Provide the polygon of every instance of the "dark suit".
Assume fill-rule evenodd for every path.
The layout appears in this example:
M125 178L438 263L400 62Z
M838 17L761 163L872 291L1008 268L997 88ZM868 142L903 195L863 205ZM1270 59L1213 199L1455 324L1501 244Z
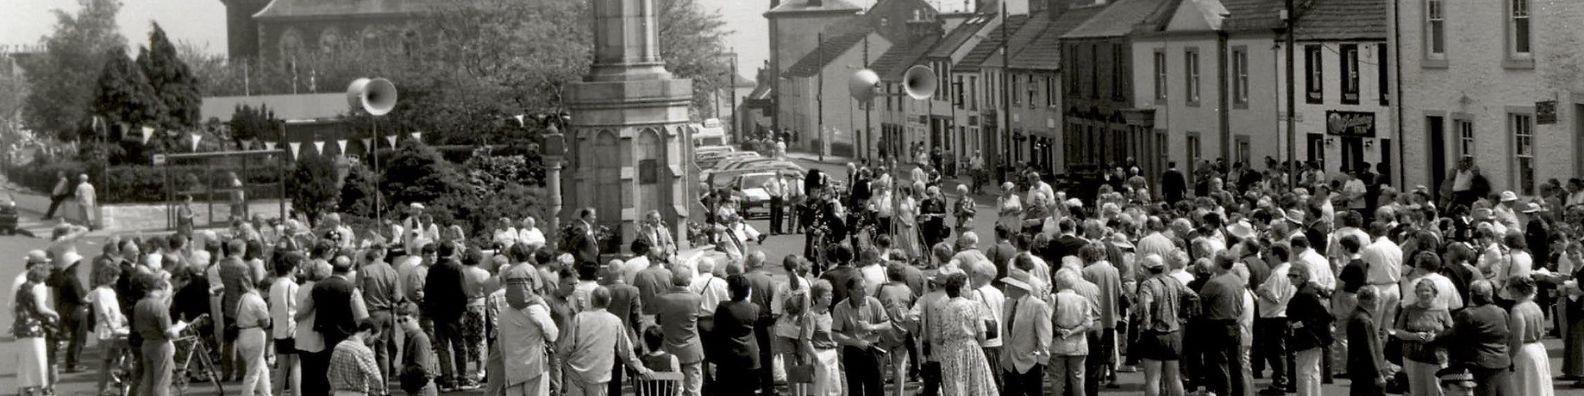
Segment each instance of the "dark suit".
M1449 352L1449 364L1453 367L1465 367L1471 371L1479 385L1475 390L1475 395L1511 395L1511 359L1508 351L1510 335L1507 312L1493 303L1465 308L1453 316L1454 325L1450 331L1439 334L1432 343L1446 347Z
M665 336L664 350L676 356L681 365L694 364L704 361L703 349L697 327L701 296L685 289L674 287L671 291L657 297L656 309L657 315L656 320Z
M657 263L652 263L650 267L639 272L635 278L632 286L638 289L643 315L654 315L659 313L658 296L663 295L671 289L671 272Z
M1162 193L1168 203L1174 204L1183 199L1186 193L1186 181L1183 174L1175 169L1168 169L1162 176L1161 185Z
M593 226L583 223L578 227L579 233L573 236L573 254L579 264L584 263L598 263L600 254L597 237L594 235Z
M639 328L642 324L640 317L642 313L642 303L640 299L640 290L633 286L619 283L603 286L611 292L612 299L606 310L621 319L630 340L637 344L642 344ZM611 374L611 379L608 383L608 394L621 395L623 380L622 360L616 359Z
M760 362L769 362L773 357L773 352L771 347L772 331L775 321L771 307L776 286L774 279L763 269L755 269L744 275L749 284L751 293L750 302L758 306L758 315L753 324L755 339L760 346L757 357ZM771 364L763 364L758 371L758 383L764 395L774 395L773 371Z
M1008 241L1002 241L984 250L985 255L990 260L997 270L996 280L1006 277L1008 273L1008 268L1012 259L1016 256L1017 252L1016 248Z
M759 320L761 310L758 305L747 301L729 301L720 303L715 312L714 319L714 333L709 336L717 347L713 349L717 353L709 359L719 372L716 376L717 382L713 388L716 395L753 395L759 378L756 373L761 367L760 355L761 349L755 333L755 322Z
M424 286L423 315L432 321L434 338L433 345L436 350L442 373L442 381L455 381L466 377L467 354L462 319L468 299L465 293L465 278L462 267L454 260L445 260L429 268Z
M330 389L327 375L329 362L336 345L356 331L356 320L352 311L353 284L342 276L337 275L316 283L310 293L313 304L315 322L313 330L323 335L325 348L319 352L302 354L302 386L304 395L322 395L329 394Z
M1386 365L1377 326L1370 311L1358 309L1350 314L1346 327L1347 337L1350 345L1347 358L1348 366L1348 375L1351 381L1350 394L1356 396L1376 396L1384 394L1384 390L1377 383Z

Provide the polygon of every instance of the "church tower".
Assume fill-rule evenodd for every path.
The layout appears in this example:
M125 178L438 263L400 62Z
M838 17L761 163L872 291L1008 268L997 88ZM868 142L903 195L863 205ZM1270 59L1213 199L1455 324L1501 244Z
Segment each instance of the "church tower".
M227 47L229 59L235 60L251 58L256 58L259 54L259 27L253 16L269 4L271 0L220 0L226 6Z
M693 93L690 80L673 78L660 57L655 0L592 0L595 57L589 74L580 82L570 84L567 102L572 117L566 132L566 171L562 173L563 219L574 220L582 207L596 208L599 222L620 236L621 251L636 237L639 223L648 212L658 211L679 244L686 244L686 221L690 218L689 207L692 198L689 168L692 150L689 111Z

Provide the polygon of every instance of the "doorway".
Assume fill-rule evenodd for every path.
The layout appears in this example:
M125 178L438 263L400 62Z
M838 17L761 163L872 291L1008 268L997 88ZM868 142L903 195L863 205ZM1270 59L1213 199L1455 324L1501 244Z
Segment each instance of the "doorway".
M1363 138L1352 136L1340 137L1341 144L1340 157L1340 168L1343 173L1349 173L1359 171L1366 162L1363 153L1364 149Z
M1429 170L1431 193L1435 198L1434 202L1441 202L1442 197L1440 196L1442 185L1444 181L1448 167L1446 163L1446 147L1444 132L1444 118L1440 116L1426 116L1426 127L1428 138Z
M1325 143L1324 145L1325 135L1319 134L1307 134L1306 146L1307 148L1307 162L1322 165L1322 170L1324 165Z

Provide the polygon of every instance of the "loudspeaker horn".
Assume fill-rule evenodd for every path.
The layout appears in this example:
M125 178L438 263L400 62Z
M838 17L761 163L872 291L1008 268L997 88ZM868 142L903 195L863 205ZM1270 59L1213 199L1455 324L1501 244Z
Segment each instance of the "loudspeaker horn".
M937 78L935 73L930 67L922 65L916 65L909 68L904 75L904 90L908 96L916 100L923 100L933 96L937 88L936 80Z
M348 105L355 109L361 109L371 115L376 116L382 116L389 113L394 107L398 98L398 92L393 83L383 78L360 78L353 81L347 89Z
M861 102L866 102L878 95L880 77L873 71L869 69L863 69L856 72L850 77L849 84L849 89L853 98Z

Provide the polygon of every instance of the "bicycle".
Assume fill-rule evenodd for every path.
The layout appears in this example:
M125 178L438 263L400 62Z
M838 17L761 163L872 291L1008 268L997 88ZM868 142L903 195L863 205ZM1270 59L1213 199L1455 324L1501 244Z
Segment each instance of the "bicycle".
M116 335L113 339L106 341L106 353L114 354L104 369L107 370L99 387L97 394L102 396L106 395L125 396L130 395L133 385L138 381L136 367L137 362L129 347L126 335Z
M208 314L203 314L196 317L187 328L183 329L178 337L172 341L176 348L176 364L172 374L172 387L176 394L180 395L185 394L195 376L201 380L206 379L213 384L216 394L225 394L218 371L212 362L209 348L197 330L207 325ZM198 368L193 369L194 357L197 357Z

